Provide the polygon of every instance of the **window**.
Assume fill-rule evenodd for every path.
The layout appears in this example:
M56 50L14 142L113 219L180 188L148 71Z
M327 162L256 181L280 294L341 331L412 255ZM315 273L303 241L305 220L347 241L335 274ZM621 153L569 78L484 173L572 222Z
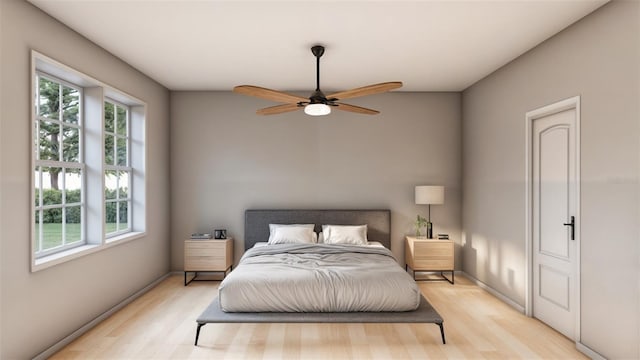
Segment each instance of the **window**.
M35 145L34 194L35 201L33 246L36 257L38 257L85 243L83 187L84 179L84 165L82 161L82 146L81 89L52 77L36 74L36 86L34 134Z
M145 128L146 106L143 102L32 50L33 84L33 141L32 162L34 171L32 205L32 272L125 242L143 236L146 228Z
M131 202L130 191L130 181L132 173L129 156L130 141L129 130L129 111L128 107L110 100L104 102L105 126L104 130L105 168L105 233L109 238L129 231Z

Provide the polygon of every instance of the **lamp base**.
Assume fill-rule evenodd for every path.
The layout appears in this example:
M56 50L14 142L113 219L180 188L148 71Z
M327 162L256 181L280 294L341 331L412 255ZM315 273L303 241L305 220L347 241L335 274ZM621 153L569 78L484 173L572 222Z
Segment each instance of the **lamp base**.
M426 235L427 239L433 239L433 227L431 222L428 222L427 224L426 231Z

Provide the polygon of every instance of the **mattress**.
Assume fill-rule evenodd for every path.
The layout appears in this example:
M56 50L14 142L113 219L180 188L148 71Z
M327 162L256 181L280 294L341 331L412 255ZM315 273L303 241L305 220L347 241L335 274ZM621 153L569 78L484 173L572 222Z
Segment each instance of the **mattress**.
M412 311L417 309L420 304L420 291L416 283L397 263L389 250L381 246L309 244L279 244L251 248L243 256L238 266L222 282L219 287L220 308L226 312L357 312Z

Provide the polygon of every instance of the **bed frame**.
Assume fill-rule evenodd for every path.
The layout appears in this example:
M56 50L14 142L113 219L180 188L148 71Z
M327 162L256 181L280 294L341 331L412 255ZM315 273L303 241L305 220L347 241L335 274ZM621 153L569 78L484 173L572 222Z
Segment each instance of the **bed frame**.
M201 328L208 323L433 323L439 326L443 344L446 344L442 318L426 299L422 296L418 309L414 311L400 312L301 313L227 313L222 311L217 296L198 318L195 341L197 347ZM380 242L386 247L390 249L390 210L245 210L245 239L244 244L245 250L253 247L256 242L266 242L269 237L269 224L315 224L315 231L320 233L322 224L343 225L359 225L368 224L368 240Z

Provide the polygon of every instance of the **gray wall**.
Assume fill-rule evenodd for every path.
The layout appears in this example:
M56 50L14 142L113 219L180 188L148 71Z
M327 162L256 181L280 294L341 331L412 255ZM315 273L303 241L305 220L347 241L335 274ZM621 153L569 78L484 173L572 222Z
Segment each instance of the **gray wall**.
M29 4L25 1L1 0L0 4L1 20L1 64L0 171L1 175L0 252L1 291L0 298L0 359L21 359L33 357L121 301L169 271L169 168L168 164L169 126L168 114L169 94L166 89ZM148 104L148 125L146 134L148 150L147 169L148 183L147 207L148 229L146 237L123 244L34 273L30 273L31 171L30 160L31 139L30 96L30 49L35 49L63 63L143 100Z
M572 96L581 95L581 180L582 186L581 253L581 317L582 343L609 358L639 358L640 320L639 255L640 95L640 2L614 1L564 31L463 92L463 216L464 230L463 269L523 306L525 295L525 120L525 112Z
M404 235L413 233L413 222L417 214L427 215L427 206L414 205L414 186L422 184L442 184L446 186L445 205L431 206L435 232L449 232L457 242L460 237L461 110L460 93L390 93L355 99L351 103L380 110L381 114L374 116L354 114L336 110L327 117L309 117L301 111L274 116L257 116L255 110L273 103L228 92L171 92L171 119L172 269L181 271L183 263L183 241L191 233L209 231L215 227L226 228L235 239L235 261L243 254L244 210L254 208L387 208L392 210L392 250L399 261L404 264Z

